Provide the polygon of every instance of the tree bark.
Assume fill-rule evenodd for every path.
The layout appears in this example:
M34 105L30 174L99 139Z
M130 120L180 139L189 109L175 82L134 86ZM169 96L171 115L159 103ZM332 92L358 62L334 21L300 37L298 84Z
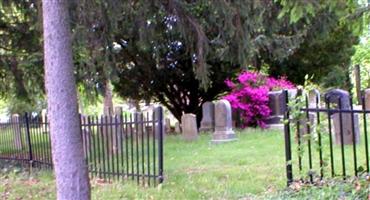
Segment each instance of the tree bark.
M104 84L104 102L103 100L104 107L104 111L103 111L105 116L108 116L113 115L113 97L111 85L109 80L106 80Z
M50 126L53 162L56 179L57 193L57 199L62 200L76 199L83 200L90 199L90 189L87 166L84 160L78 110L77 95L72 57L71 36L67 6L68 0L43 0L43 18L44 40L45 76L45 84L47 93L48 111L50 122Z

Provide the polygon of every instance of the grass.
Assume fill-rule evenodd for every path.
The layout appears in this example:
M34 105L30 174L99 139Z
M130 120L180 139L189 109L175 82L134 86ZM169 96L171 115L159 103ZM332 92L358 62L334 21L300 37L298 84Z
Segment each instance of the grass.
M238 134L239 141L226 144L218 145L214 145L210 144L211 135L202 135L197 142L186 142L182 140L180 136L167 136L165 143L165 181L162 186L145 188L138 186L133 182L122 183L118 182L111 184L105 183L98 179L92 179L92 189L93 199L206 199L213 198L218 199L223 198L230 199L236 199L261 193L267 190L274 191L284 188L285 184L283 137L281 133L274 131L248 130ZM40 188L34 185L50 185L51 192L54 184L51 173L48 175L43 172L41 176L36 176L39 181L31 187L26 186L19 188L15 187L25 180L20 176L12 176L8 177L9 187L14 188L15 192L10 192L9 195L14 199L20 197L27 199L27 192L23 193L17 190L30 190L36 193ZM4 187L2 184L0 191L4 191Z
M91 179L92 191L92 199L252 199L256 198L263 199L309 199L311 195L321 192L315 187L308 187L299 191L286 191L285 159L284 150L284 138L282 132L273 130L264 131L257 129L248 129L242 132L237 132L238 141L219 145L210 144L211 135L202 135L196 142L184 142L180 136L166 136L164 148L165 181L162 185L155 187L147 187L137 186L135 182L124 182L118 181L111 183L98 179ZM0 174L0 195L5 195L9 199L55 199L55 185L51 171L45 171L29 173L19 171L17 167L0 167L6 171ZM340 152L339 147L335 145L336 155ZM326 193L335 187L328 185ZM346 150L350 154L351 146L347 146ZM317 151L313 149L313 154L317 155ZM293 141L293 149L296 147Z

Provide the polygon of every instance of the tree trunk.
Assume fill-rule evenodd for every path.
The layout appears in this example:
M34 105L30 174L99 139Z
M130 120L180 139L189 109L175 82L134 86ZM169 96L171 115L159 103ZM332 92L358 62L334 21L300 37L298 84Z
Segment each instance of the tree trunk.
M52 152L54 168L56 178L57 194L57 199L61 200L70 199L74 199L85 200L90 199L90 189L87 166L84 160L78 110L77 95L72 57L71 36L67 6L68 0L43 0L43 17L44 39L45 77L45 84L47 93L48 107L48 111L50 122L50 127L52 146Z
M109 80L107 80L105 81L104 90L104 111L103 111L105 116L109 116L113 114L113 97L111 85Z

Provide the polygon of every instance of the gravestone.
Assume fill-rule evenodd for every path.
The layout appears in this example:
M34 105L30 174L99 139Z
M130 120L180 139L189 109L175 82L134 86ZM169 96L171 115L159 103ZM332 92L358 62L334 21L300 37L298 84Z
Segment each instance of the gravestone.
M285 96L283 92L284 91L271 91L268 93L269 101L269 107L271 111L271 114L266 121L267 124L278 124L282 123L283 116L286 108L286 103Z
M175 125L175 132L177 133L181 133L181 127L179 122L176 122Z
M365 104L365 108L366 110L370 110L370 88L369 88L365 90L364 93Z
M196 119L196 115L192 114L183 114L181 119L182 125L182 135L185 140L190 141L196 140L198 137L198 132Z
M171 131L171 125L170 120L171 119L167 118L165 120L165 129L166 133L170 133Z
M213 143L215 144L228 142L236 140L236 136L233 130L232 129L232 112L230 104L227 100L221 100L216 102L215 107L215 130L213 134L212 144Z
M22 150L24 145L23 142L21 128L21 124L20 118L18 114L13 114L11 118L11 123L13 127L14 135L14 141L13 141L15 149L18 150Z
M341 144L342 134L343 136L343 144L353 144L353 136L355 139L355 143L359 143L360 137L359 122L359 118L357 114L353 114L353 122L351 113L336 113L331 115L331 120L333 120L333 124L335 139L335 144ZM325 100L331 103L337 103L336 108L338 109L347 110L351 110L350 101L350 97L348 92L340 89L333 89L328 91L325 95ZM339 101L341 105L339 106ZM333 106L330 107L333 108ZM341 130L342 127L342 132Z
M309 108L316 108L316 104L318 108L319 106L320 108L320 94L319 90L315 89L314 89L310 91L309 92L308 98Z
M211 102L204 102L202 106L202 115L201 126L199 130L201 132L209 132L214 131L214 111L215 107L213 103Z
M301 138L306 134L307 134L309 130L309 133L312 133L315 128L316 124L315 122L316 118L316 115L313 113L309 113L309 115L308 120L306 116L305 116L301 119L298 121L299 129L300 138Z

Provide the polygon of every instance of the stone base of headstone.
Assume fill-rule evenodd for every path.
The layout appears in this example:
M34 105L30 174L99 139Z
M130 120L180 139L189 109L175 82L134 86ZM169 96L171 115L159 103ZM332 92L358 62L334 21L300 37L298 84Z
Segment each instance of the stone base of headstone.
M283 122L283 116L281 115L274 115L276 116L271 116L266 119L266 123L270 125L271 124L279 124Z
M234 132L235 131L228 130L230 131L217 131L213 133L213 139L211 141L212 144L220 144L235 141L237 140L236 136Z
M199 132L213 132L214 130L214 129L212 124L207 124L205 123L200 125L202 126L199 128Z
M278 124L269 124L267 125L268 129L279 130L284 130L284 124L280 123Z
M342 116L342 124L343 134L342 133L341 135L340 115L341 114L337 113L332 115L333 125L334 131L332 131L334 135L336 145L340 145L341 144L341 140L342 134L343 136L343 144L345 145L349 145L353 144L353 134L354 134L355 142L357 145L360 141L360 134L359 119L358 114L354 114L353 117L354 125L352 128L352 118L351 114L347 113L343 113ZM353 129L354 127L354 131L353 133Z

